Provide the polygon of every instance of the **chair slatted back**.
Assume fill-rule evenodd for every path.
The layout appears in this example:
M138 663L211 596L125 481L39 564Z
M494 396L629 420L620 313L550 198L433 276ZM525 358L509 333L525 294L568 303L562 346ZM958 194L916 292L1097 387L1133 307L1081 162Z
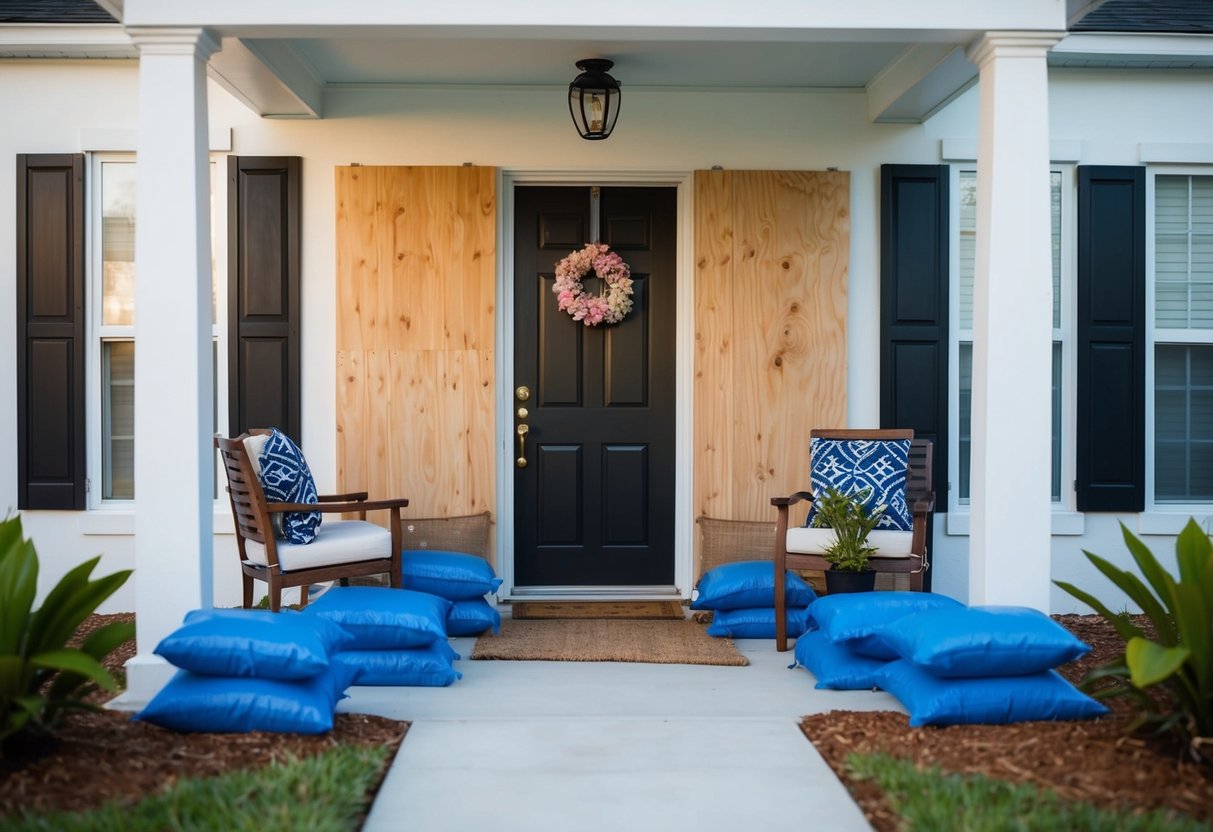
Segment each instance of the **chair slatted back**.
M216 437L215 442L220 454L228 484L227 488L230 498L241 556L244 557L244 539L251 539L268 546L267 539L273 540L272 533L267 535L270 525L265 496L259 481L252 468L244 443L247 433L235 438Z
M933 444L931 440L923 438L914 438L911 443L909 454L907 484L907 498L911 505L918 499L930 498L933 494L933 472L932 468L933 452Z

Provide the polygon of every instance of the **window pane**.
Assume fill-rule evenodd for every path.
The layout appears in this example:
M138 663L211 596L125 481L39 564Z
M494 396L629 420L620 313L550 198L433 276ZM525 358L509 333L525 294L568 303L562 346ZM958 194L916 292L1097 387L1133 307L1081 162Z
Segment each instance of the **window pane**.
M135 165L127 162L104 162L101 173L102 223L102 317L104 325L132 325L134 321L134 287L135 271L134 254L135 220Z
M961 343L959 349L959 444L958 453L959 459L958 494L960 503L967 503L970 498L971 426L972 390L972 343Z
M1054 341L1052 352L1052 369L1051 470L1051 496L1054 501L1061 501L1061 459L1062 437L1061 376L1062 372L1062 344Z
M1051 228L1052 250L1053 302L1053 328L1061 328L1061 202L1062 198L1061 189L1061 172L1051 172Z
M102 393L103 499L134 499L134 343L130 341L109 341L102 344Z
M1192 231L1199 233L1206 233L1213 232L1213 176L1197 176L1192 178Z
M972 329L973 293L975 266L976 199L976 173L971 171L964 171L959 174L959 223L960 227L958 284L959 292L959 326L962 331Z
M1186 233L1188 229L1188 176L1157 176L1155 180L1155 229L1156 233L1182 232Z
M1155 496L1157 501L1188 502L1213 500L1213 368L1213 345L1189 345L1161 344L1156 347L1155 379Z
M1157 176L1155 180L1155 250L1154 263L1155 281L1156 325L1161 328L1196 329L1213 329L1213 234L1213 176Z

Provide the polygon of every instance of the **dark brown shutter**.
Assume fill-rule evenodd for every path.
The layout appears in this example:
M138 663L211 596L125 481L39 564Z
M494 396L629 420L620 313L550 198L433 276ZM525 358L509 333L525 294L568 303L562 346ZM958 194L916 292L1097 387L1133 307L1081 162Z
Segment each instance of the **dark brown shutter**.
M881 165L880 417L881 428L912 428L917 439L928 439L934 444L932 487L938 508L947 511L948 427L949 171L947 165ZM934 571L926 572L924 588L930 590ZM933 540L933 514L927 529L927 542Z
M930 439L934 445L934 488L937 499L946 508L948 405L949 174L947 165L881 165L881 322L880 427L913 429L917 438Z
M229 434L234 436L252 427L277 427L301 442L300 274L301 160L297 157L229 157Z
M84 232L83 155L18 154L17 158L17 298L18 509L85 509L86 494L84 354Z
M1076 504L1079 511L1140 511L1144 509L1145 425L1145 169L1140 167L1079 166L1078 232Z

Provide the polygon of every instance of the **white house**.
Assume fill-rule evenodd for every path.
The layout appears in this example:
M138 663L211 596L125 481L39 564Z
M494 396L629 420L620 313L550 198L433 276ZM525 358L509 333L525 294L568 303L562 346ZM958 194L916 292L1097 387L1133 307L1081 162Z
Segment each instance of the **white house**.
M1213 514L1213 16L1201 2L1169 2L1164 20L1143 1L785 0L695 5L624 0L593 12L557 2L405 4L382 0L168 3L152 0L57 1L0 5L0 156L0 319L8 321L0 366L0 506L19 511L42 556L41 591L83 558L102 552L101 572L134 566L135 578L105 609L138 611L139 654L130 670L132 694L149 694L166 676L150 649L195 606L239 603L230 511L216 479L211 437L275 419L303 446L322 491L354 486L412 499L412 517L492 512L502 596L598 593L688 595L695 581L696 516L774 521L768 498L804 487L810 427L908 426L935 440L937 502L931 550L933 589L976 603L1022 603L1062 613L1079 607L1050 583L1063 577L1115 598L1080 553L1086 548L1127 564L1120 522L1165 556L1184 520ZM597 237L624 255L639 280L637 311L614 331L565 321L544 283L557 259ZM583 141L569 117L567 86L584 58L609 58L623 91L617 126L606 141ZM592 532L619 545L589 561L557 557Z

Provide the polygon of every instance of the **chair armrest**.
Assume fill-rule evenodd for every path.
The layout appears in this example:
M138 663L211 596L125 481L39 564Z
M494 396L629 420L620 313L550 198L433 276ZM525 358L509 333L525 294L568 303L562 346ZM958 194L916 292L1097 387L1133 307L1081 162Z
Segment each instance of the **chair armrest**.
M911 507L911 513L916 515L919 514L927 514L933 511L935 506L935 499L933 494L929 496L916 499Z
M812 502L814 498L812 494L808 492L801 491L785 497L773 497L769 500L772 506L781 507L785 507L790 506L802 501Z
M318 501L322 503L335 502L366 501L369 496L368 492L364 491L339 494L325 495L318 495Z
M333 513L356 512L406 508L409 503L409 499L395 499L361 502L324 503L310 504L284 503L266 503L266 510L271 513L280 512L299 512L318 511L324 513Z

